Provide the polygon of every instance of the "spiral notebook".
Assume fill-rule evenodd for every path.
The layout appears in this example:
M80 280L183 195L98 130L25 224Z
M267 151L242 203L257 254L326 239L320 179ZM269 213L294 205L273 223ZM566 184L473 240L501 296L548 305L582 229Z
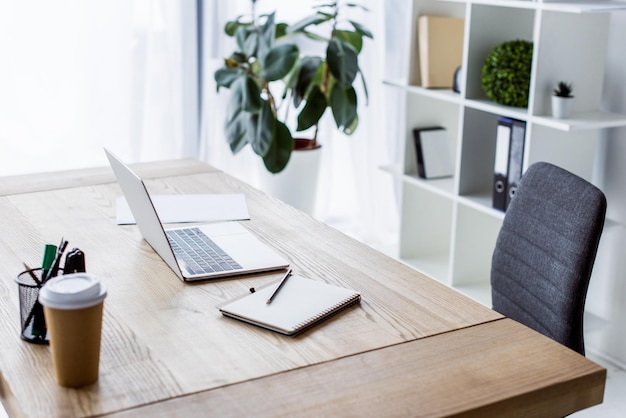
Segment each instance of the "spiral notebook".
M277 284L269 285L254 292L227 302L219 308L223 315L230 317L286 335L293 336L313 326L346 308L360 302L360 295L357 291L294 275L285 282L280 291L272 300L270 304L265 303Z

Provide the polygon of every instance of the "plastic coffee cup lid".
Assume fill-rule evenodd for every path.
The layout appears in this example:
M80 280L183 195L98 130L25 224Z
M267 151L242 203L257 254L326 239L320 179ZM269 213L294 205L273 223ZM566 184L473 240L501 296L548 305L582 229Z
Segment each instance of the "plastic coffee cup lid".
M85 273L74 273L76 274L61 275L53 278L46 282L39 292L39 301L42 305L57 309L80 309L90 307L98 304L103 301L107 294L106 287L96 276Z

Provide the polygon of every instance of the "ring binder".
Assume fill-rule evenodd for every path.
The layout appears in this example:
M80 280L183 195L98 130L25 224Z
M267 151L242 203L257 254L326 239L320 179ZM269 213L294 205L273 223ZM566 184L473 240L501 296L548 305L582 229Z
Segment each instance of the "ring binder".
M523 169L523 159L525 139L526 122L513 119L512 123L510 143L510 152L508 168L506 203L506 207L508 207L515 194L517 187L522 175Z
M525 138L526 122L519 120L503 117L499 117L497 127L494 169L493 208L505 211L514 195L523 172L523 159Z
M493 208L504 211L506 210L508 178L508 167L510 152L510 141L512 122L509 118L499 117L498 119L494 167L494 178L493 199L492 204Z

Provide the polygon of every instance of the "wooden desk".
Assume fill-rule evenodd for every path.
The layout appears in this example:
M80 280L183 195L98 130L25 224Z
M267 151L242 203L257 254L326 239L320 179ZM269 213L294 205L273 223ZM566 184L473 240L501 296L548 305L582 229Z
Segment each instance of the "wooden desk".
M109 169L86 170L53 176L42 175L0 179L0 260L0 374L0 397L10 416L208 416L412 416L475 415L562 416L602 401L607 370L583 357L477 303L280 202L208 166L189 161L146 164L139 167L152 194L245 192L252 220L242 224L285 255L298 274L359 290L363 294L360 306L347 311L298 337L289 338L223 317L215 306L255 287L277 280L282 272L260 274L189 284L181 282L142 238L135 226L115 226L115 199L122 194ZM55 385L49 348L20 341L16 274L23 269L21 263L39 264L44 242L56 243L62 236L86 252L88 270L104 279L110 291L105 303L99 382L81 389L67 389Z

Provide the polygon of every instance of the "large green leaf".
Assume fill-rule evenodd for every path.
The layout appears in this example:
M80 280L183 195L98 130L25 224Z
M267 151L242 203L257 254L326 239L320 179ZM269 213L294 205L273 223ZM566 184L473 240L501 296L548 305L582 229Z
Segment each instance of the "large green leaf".
M246 45L246 39L248 35L248 28L244 26L238 26L235 32L235 39L240 52L245 52L246 48L245 43Z
M330 100L331 108L338 129L344 129L350 126L357 115L357 98L356 93L353 87L345 88L338 84L335 84L331 92L331 96Z
M349 21L355 29L358 32L363 36L373 39L373 36L370 30L369 30L362 25L357 22L350 20Z
M329 69L338 82L344 86L350 86L353 82L358 71L358 59L356 50L349 44L338 39L334 38L330 42L327 51L327 60Z
M335 37L353 46L358 54L362 50L363 42L362 36L359 32L341 30L337 30L335 33Z
M277 121L271 146L268 152L263 158L264 164L268 171L275 173L282 171L289 161L291 153L293 149L293 139L289 130L285 124L279 121Z
M231 93L226 111L226 121L225 132L227 141L233 153L239 152L244 147L247 142L245 138L247 132L249 117L249 113L245 112L242 106L245 87L245 76L237 79L231 84Z
M235 34L238 28L242 26L247 27L251 26L253 22L241 22L241 17L242 19L243 15L239 15L234 21L230 21L225 24L224 31L227 35L231 37L235 36Z
M333 15L331 15L318 12L313 15L307 17L291 25L287 29L287 33L290 34L303 31L307 27L311 25L318 25L331 19Z
M239 113L243 111L243 97L245 86L247 76L243 75L232 82L230 90L231 90L228 103L226 110L226 120L227 122L234 119Z
M236 79L242 75L242 72L238 69L219 68L221 69L216 70L214 74L214 78L216 82L218 92L221 86L229 88Z
M271 13L271 14L267 16L266 20L263 25L259 28L257 54L257 58L262 62L264 61L267 54L272 48L274 44L275 34L276 30L275 23L275 13Z
M257 55L258 48L259 44L259 37L258 33L255 29L247 30L246 38L245 38L243 51L247 57L252 57Z
M264 101L260 111L258 115L254 115L252 119L254 126L250 131L255 133L253 135L249 135L248 138L252 148L257 155L264 157L268 152L272 144L272 141L276 125L276 119L268 102Z
M298 60L299 54L298 47L294 44L284 44L272 48L267 54L264 61L263 70L263 76L266 80L271 81L279 80L287 75L292 69Z
M320 57L308 56L302 58L300 62L300 68L297 80L293 90L293 102L295 107L298 108L303 100L310 85L322 64L322 60Z
M297 131L303 131L317 124L325 111L327 104L326 98L317 85L313 85L306 99L306 103L303 109L298 116L297 121Z
M261 109L262 103L260 87L257 83L252 77L246 76L245 79L245 84L242 90L242 106L243 110L253 113L258 113Z
M235 154L239 152L247 143L246 137L247 129L249 125L251 114L244 112L240 112L235 118L228 122L227 122L225 131L226 135L226 138L232 153Z

